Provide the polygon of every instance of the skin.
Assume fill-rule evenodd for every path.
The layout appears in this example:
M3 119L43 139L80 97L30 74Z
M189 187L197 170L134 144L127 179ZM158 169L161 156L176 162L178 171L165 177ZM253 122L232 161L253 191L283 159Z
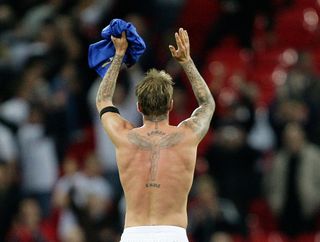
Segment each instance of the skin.
M192 184L198 144L207 133L215 107L213 98L207 86L190 57L190 47L188 34L182 27L175 35L177 47L169 46L172 56L178 61L185 72L191 84L199 106L192 114L190 118L186 119L177 126L169 125L168 120L169 112L172 108L172 103L166 114L159 116L144 116L143 126L136 128L117 113L107 112L102 117L102 123L105 130L116 147L116 155L120 178L123 187L126 200L126 210L125 227L152 225L172 225L187 228L187 198ZM128 45L124 32L120 38L112 37L116 52L111 65L101 83L97 94L96 103L98 111L107 106L113 106L112 100L120 67ZM138 111L141 111L138 104Z

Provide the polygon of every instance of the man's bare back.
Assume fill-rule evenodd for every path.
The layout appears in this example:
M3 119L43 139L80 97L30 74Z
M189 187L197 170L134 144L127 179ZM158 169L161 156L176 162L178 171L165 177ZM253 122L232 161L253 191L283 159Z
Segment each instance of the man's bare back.
M125 227L144 225L174 225L186 228L187 224L187 215L186 211L187 199L192 183L196 157L196 146L189 133L191 131L183 127L169 126L166 120L161 122L147 123L143 127L130 130L123 138L123 145L117 149L117 158L121 182L125 193L127 209Z
M173 83L170 76L163 71L150 70L136 87L137 103L138 110L143 116L143 126L138 128L133 127L129 122L121 117L113 105L112 100L117 78L128 44L124 32L121 38L112 37L116 52L111 64L100 85L97 95L96 103L104 128L115 146L120 178L124 191L126 203L126 211L125 228L121 241L140 241L144 237L147 242L153 236L153 232L159 236L158 231L163 232L162 241L188 241L185 229L187 225L187 199L192 184L198 145L208 131L215 106L214 100L208 87L197 69L190 56L189 38L186 31L180 28L178 33L175 33L176 42L178 47L169 46L172 56L179 62L190 82L199 106L193 112L189 118L181 122L177 127L169 125L169 114L173 106Z

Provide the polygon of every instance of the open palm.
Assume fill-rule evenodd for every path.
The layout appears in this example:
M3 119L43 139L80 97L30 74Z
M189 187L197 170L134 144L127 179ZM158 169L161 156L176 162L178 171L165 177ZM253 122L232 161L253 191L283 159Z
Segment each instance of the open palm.
M187 31L182 28L180 28L178 32L175 33L175 37L177 46L177 50L174 46L170 45L169 44L169 48L173 57L178 61L180 62L184 62L188 61L191 57L190 56L190 46L189 39Z

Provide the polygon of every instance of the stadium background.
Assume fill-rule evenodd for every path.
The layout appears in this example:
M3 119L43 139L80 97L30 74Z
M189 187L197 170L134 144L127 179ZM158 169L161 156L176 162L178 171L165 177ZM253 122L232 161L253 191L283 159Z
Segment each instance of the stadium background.
M121 71L114 101L124 116L137 125L141 124L141 118L135 111L135 100L132 94L135 82L150 68L166 69L175 79L175 107L170 116L171 123L176 124L190 115L196 105L189 83L179 67L170 57L168 45L174 43L173 34L180 26L188 30L191 43L191 54L209 86L218 105L209 132L199 148L193 188L190 193L188 234L191 242L248 241L252 242L283 241L305 242L320 241L320 147L320 27L319 23L320 1L311 0L179 0L126 1L122 0L23 0L9 1L1 0L0 8L0 241L64 241L118 242L123 223L124 203L115 164L113 147L101 129L94 105L95 94L99 81L95 72L89 69L87 63L88 44L100 40L100 31L114 18L122 18L133 23L147 44L147 50L135 67Z

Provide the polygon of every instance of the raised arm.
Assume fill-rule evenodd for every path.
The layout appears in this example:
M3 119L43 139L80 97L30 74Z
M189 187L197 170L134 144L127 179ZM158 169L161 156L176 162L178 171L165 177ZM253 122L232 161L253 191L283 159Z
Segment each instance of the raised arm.
M112 41L114 44L116 50L115 55L112 60L112 62L109 68L100 84L97 94L96 99L96 105L99 113L104 107L109 106L113 106L112 99L114 94L117 78L121 67L122 61L128 45L125 34L125 32L123 32L121 38L116 38L112 36L111 37Z
M111 38L116 50L115 55L109 68L101 82L97 93L96 100L96 104L99 114L105 107L114 107L113 102L112 101L116 85L117 78L120 70L123 58L128 46L128 43L126 37L125 32L123 32L121 38L116 38L111 35ZM121 134L121 130L133 128L131 124L117 113L116 113L114 108L110 111L103 113L101 116L101 120L104 127L109 136L115 145L117 143L117 137Z
M185 120L178 125L188 127L196 133L200 141L206 134L209 128L213 113L215 109L215 103L210 91L206 83L200 74L195 65L190 55L190 46L189 39L187 31L180 28L178 33L175 33L175 37L177 45L177 49L171 45L169 46L172 56L180 63L186 74L191 84L194 93L198 103L199 107L195 109L190 118Z

